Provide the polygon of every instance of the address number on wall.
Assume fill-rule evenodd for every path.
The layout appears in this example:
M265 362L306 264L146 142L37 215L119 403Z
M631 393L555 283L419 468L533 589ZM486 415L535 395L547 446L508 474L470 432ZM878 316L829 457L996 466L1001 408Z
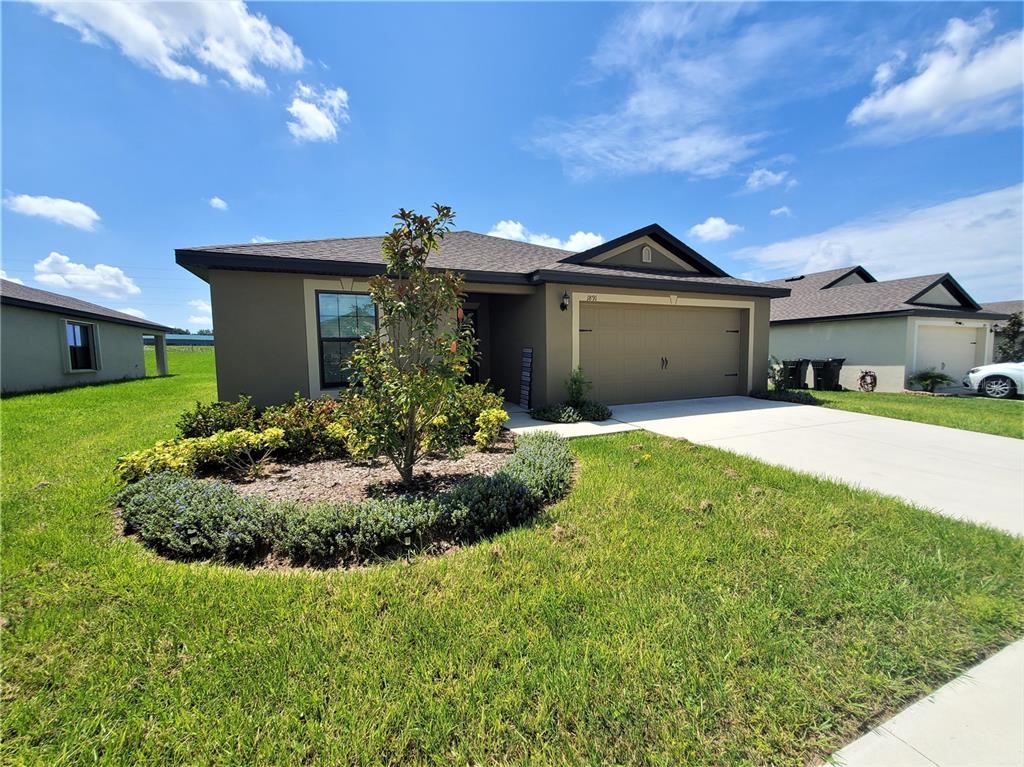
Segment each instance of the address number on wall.
M585 300L587 302L596 302L600 300L598 294L587 294Z

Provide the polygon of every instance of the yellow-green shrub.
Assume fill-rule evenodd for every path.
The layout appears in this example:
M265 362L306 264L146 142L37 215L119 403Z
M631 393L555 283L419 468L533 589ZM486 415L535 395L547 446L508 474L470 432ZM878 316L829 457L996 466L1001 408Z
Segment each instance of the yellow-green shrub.
M153 447L128 454L119 459L117 466L118 475L126 482L134 482L150 474L161 472L171 472L183 475L192 475L203 467L220 466L242 473L249 473L263 464L273 451L285 445L283 429L271 428L258 432L254 432L242 429L220 432L208 437L184 438L159 442Z
M494 444L502 426L509 418L508 413L502 408L487 408L478 414L474 422L477 429L473 436L474 443L479 447L486 448Z

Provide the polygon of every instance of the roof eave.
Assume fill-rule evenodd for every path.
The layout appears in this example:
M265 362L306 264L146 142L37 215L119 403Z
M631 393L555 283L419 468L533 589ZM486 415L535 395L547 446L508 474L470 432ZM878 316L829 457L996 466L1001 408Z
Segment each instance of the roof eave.
M795 324L800 323L836 321L907 316L934 317L944 317L952 319L999 320L1009 316L988 312L974 312L967 310L951 310L920 308L913 309L871 312L837 315L813 316L775 320L770 320L771 325Z
M365 277L383 274L386 270L384 263L374 264L362 262L265 256L219 253L180 249L175 251L176 263L208 282L208 271L212 269L350 276ZM508 284L529 284L529 273L499 272L427 266L431 271L449 271L461 274L466 281Z
M132 326L163 333L169 333L173 329L169 327L140 320L134 321L127 318L115 317L102 314L54 306L39 302L16 298L0 294L0 303L7 305L36 310L58 315L96 321L101 321Z
M751 286L719 284L700 282L688 282L680 280L660 280L656 278L647 278L616 275L582 275L554 270L537 270L531 277L531 281L538 284L547 282L559 284L596 285L615 287L625 287L683 292L693 292L756 296L761 297L778 298L788 296L790 290L765 285Z

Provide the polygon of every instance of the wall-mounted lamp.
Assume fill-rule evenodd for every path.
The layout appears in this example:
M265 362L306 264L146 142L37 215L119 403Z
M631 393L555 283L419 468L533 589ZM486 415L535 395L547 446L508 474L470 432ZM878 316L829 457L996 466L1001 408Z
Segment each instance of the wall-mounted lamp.
M561 311L567 311L570 305L571 298L569 293L567 291L563 293L561 298L560 307Z

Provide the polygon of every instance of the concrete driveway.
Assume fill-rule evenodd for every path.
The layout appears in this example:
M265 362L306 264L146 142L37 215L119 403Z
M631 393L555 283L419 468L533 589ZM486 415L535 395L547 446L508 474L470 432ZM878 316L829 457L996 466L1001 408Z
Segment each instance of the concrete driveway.
M576 423L567 437L635 428L749 455L772 464L819 475L902 498L946 515L989 525L1017 535L1024 535L1024 441L1010 438L819 407L773 402L745 397L713 398L614 406L614 421L590 433ZM510 424L516 432L541 426L518 413Z

